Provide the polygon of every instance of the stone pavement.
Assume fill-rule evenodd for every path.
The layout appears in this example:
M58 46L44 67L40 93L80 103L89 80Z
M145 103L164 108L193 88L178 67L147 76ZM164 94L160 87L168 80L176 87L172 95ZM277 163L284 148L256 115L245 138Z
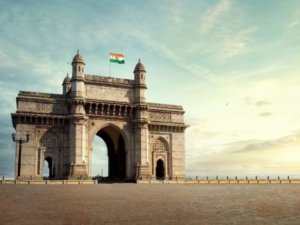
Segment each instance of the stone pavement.
M100 184L98 185L0 185L0 224L6 225L19 224L60 224L64 225L79 224L197 224L299 224L300 218L300 189L298 184L247 184L243 185L235 184L228 185L218 184L203 185L193 184L179 184L175 185L167 184L162 185L112 184Z

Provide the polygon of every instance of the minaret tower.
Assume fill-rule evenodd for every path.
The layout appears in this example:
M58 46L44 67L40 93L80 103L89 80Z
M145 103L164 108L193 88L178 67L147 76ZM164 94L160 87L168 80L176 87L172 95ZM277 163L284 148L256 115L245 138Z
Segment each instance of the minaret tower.
M63 95L66 95L70 89L71 87L71 80L68 73L67 74L67 75L64 80L62 84L63 88Z
M146 101L146 88L147 90L146 81L146 71L144 66L139 59L139 61L136 66L134 70L134 77L136 88L135 102L138 103L145 103Z
M70 166L69 177L70 179L78 177L87 177L88 165L88 137L87 133L88 127L87 123L89 118L85 114L84 106L85 102L86 93L85 92L85 81L84 68L85 64L83 58L78 50L77 54L74 57L72 63L71 93L71 97L69 101L71 108L70 114L69 141L70 155L69 153Z
M146 88L147 90L146 81L146 71L144 66L139 59L139 60L134 70L135 90L135 104L137 105L136 109L136 113L134 122L135 132L135 162L137 166L136 169L136 173L137 179L143 178L150 179L150 168L148 158L149 154L148 143L148 113L146 101Z
M78 50L77 54L74 56L72 64L72 77L71 81L72 85L71 92L71 97L76 98L84 98L85 96L85 88L84 77L85 79L84 72L84 68L85 64L83 58Z

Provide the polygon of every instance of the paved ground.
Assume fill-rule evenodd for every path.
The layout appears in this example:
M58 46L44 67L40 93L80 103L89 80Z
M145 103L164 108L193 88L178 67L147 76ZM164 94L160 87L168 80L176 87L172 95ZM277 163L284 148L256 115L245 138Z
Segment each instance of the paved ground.
M101 184L97 185L0 185L0 224L31 224L49 224L53 225L61 224L65 225L80 224L196 224L300 224L300 185L296 184L256 185L201 185L167 184Z

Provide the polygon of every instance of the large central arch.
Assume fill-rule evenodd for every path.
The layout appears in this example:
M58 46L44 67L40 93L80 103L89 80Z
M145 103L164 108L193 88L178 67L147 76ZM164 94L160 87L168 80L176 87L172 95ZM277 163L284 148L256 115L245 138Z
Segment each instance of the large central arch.
M122 132L119 128L113 125L107 125L98 130L99 131L95 134L104 140L103 141L105 142L107 148L108 164L108 177L111 179L125 179L126 177L126 169L127 169L126 165L127 157L126 150L126 146L124 138L124 134Z

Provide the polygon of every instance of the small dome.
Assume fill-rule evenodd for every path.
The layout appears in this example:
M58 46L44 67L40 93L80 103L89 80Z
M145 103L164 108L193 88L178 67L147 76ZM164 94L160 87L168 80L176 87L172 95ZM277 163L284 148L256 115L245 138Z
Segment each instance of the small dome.
M139 61L136 66L134 70L134 74L136 71L142 71L146 72L144 65L141 63L140 58Z
M78 51L77 54L74 56L72 64L75 63L81 63L85 64L83 58L80 53L78 49Z
M63 82L63 84L66 83L71 83L71 80L68 73Z

